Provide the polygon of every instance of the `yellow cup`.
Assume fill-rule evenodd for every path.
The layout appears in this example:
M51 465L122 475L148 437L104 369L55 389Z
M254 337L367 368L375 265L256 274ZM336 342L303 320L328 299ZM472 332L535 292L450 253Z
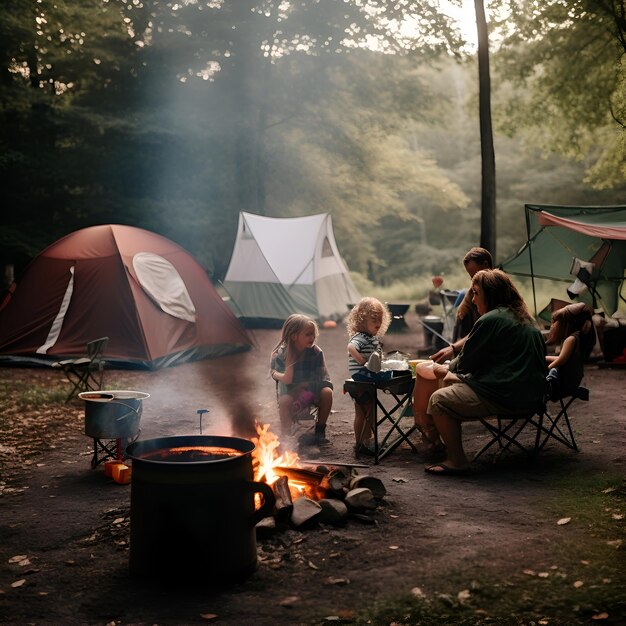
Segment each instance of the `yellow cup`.
M409 367L413 375L417 374L416 373L416 367L421 363L427 363L431 361L428 359L414 359L408 361Z

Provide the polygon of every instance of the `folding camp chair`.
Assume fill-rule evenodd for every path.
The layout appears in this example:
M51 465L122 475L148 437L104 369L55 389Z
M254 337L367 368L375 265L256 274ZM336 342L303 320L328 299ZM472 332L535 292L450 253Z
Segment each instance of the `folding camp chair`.
M304 406L298 406L298 402L294 402L294 409L292 412L292 426L297 427L301 422L312 421L317 421L318 411L318 405L311 403ZM279 402L279 385L277 380L276 382L276 395L277 405Z
M546 395L546 401L535 411L523 414L503 415L495 417L487 417L480 419L481 424L487 429L491 436L488 442L474 454L473 460L477 459L495 444L499 444L496 459L503 453L514 446L523 451L534 454L542 450L548 442L552 439L575 451L579 450L575 440L568 413L569 408L575 400L589 401L589 391L583 387L578 387L571 395L558 398L555 402L549 401ZM529 440L521 438L522 433L528 429L532 435ZM551 411L551 405L557 408Z
M412 398L414 382L410 371L394 372L391 379L375 383L356 381L352 379L345 380L343 388L344 393L348 393L358 402L370 402L373 408L371 420L374 439L374 463L378 464L380 460L390 454L404 441L417 453L418 449L408 437L417 430L417 426L414 422L412 410ZM383 401L387 396L391 401L391 406L386 406ZM410 418L409 425L405 425L405 418Z
M554 416L549 412L547 403L542 414L543 422L541 430L544 435L543 439L539 444L537 450L541 450L551 438L576 451L579 450L575 440L568 413L569 408L575 400L589 401L589 392L587 388L580 386L571 395L558 398L553 404L556 408L557 412ZM559 422L563 423L563 429L561 429Z
M103 337L88 343L86 347L87 356L76 359L69 359L60 361L53 364L52 367L60 368L65 374L72 387L65 401L68 402L77 394L84 391L93 391L102 389L104 372L104 366L105 362L102 358L105 349L109 339L108 337Z

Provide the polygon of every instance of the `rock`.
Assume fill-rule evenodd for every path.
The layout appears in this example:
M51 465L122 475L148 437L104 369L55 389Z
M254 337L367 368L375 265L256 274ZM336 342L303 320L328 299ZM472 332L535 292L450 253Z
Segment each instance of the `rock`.
M348 509L345 503L336 499L323 499L319 501L322 510L319 517L319 522L323 523L336 524L345 521L348 515Z
M375 498L381 499L387 494L386 489L381 480L375 477L367 475L356 475L351 478L349 485L349 489L366 488L370 490Z
M372 510L376 508L377 504L373 494L368 488L361 487L359 488L353 489L348 492L345 497L345 502L349 508L356 510L362 510L367 509Z
M305 497L296 499L293 505L293 510L291 516L291 522L294 527L299 527L306 523L315 519L320 515L322 508L319 503Z
M266 537L272 535L276 530L276 522L275 517L271 516L261 519L256 525L256 532L258 537Z

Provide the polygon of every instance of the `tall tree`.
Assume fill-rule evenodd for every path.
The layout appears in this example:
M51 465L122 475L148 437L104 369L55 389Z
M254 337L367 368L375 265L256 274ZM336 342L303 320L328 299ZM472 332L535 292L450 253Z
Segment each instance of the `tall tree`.
M124 8L136 34L145 33L144 42L153 55L176 49L177 74L193 76L210 68L212 74L209 88L221 91L229 113L228 121L236 138L233 153L233 175L236 187L236 204L239 210L264 211L264 145L266 127L274 123L268 112L267 78L274 70L279 59L294 54L336 57L362 47L377 45L382 53L398 53L419 49L435 52L449 49L457 43L448 19L428 0L401 0L392 4L379 0L354 1L334 0L291 3L278 0L226 0L203 5L192 2L181 4L146 0L139 10L129 3ZM400 25L412 19L413 31L411 37L401 34Z
M620 185L626 178L626 21L626 4L621 0L545 0L540 3L528 0L505 0L506 20L499 25L502 41L496 60L501 86L510 81L516 88L512 95L501 101L499 127L509 134L524 129L527 141L547 152L554 151L584 162L587 169L587 180L599 189Z
M489 36L483 0L474 0L476 19L478 43L479 102L479 118L481 149L481 178L482 182L481 201L481 224L480 245L490 251L493 257L496 258L496 177L491 108L491 88L489 54Z

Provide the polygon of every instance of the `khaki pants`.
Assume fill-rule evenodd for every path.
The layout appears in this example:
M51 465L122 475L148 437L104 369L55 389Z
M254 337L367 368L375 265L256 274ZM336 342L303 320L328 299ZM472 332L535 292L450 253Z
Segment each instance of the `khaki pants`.
M462 382L457 382L435 391L430 398L427 411L430 416L446 415L461 420L477 420L483 417L505 413L511 413L506 408L480 397L472 390L470 386Z

